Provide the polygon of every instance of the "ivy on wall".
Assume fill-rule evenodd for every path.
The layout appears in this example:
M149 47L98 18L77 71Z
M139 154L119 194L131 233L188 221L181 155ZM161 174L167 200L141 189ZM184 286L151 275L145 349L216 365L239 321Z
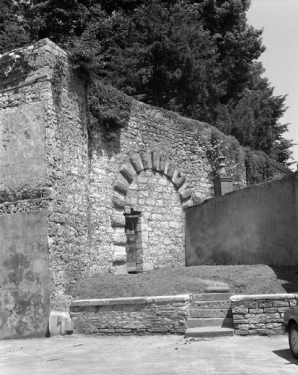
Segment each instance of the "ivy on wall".
M246 170L247 184L248 186L258 184L276 179L276 178L284 176L286 174L279 171L270 163L270 159L264 152L260 151L252 150L248 148L245 148L245 160Z
M102 127L105 132L105 136L109 140L113 139L117 134L119 130L125 127L129 121L132 101L133 99L125 94L110 86L106 86L98 81L89 82L88 93L88 107L90 119L89 120L89 128L95 131L97 127Z

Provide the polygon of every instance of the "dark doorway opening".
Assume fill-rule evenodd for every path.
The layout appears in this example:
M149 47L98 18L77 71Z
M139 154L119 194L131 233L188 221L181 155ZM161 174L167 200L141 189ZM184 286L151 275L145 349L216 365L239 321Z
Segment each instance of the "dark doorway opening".
M129 207L129 209L126 208L124 215L125 217L125 231L127 240L126 247L126 257L127 255L126 261L127 273L137 273L137 256L138 250L137 252L138 242L138 230L137 226L138 224L138 220L142 212L136 211Z

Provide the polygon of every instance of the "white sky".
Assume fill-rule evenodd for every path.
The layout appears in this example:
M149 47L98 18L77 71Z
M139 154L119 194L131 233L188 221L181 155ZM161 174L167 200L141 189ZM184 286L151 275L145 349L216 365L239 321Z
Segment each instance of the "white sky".
M284 134L285 138L291 139L298 144L298 40L298 0L251 0L251 6L247 15L248 23L257 29L264 28L262 39L266 49L260 59L266 71L264 75L268 78L275 90L273 95L283 95L288 94L286 101L286 106L289 107L285 115L281 120L281 123L290 123L288 128L289 132ZM293 158L298 161L298 145L293 147Z

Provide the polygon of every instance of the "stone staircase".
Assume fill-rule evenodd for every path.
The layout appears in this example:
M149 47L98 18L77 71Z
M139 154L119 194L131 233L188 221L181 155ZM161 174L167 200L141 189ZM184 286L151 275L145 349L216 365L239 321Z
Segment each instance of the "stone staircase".
M208 284L203 294L193 294L193 296L190 308L189 315L187 322L187 329L185 334L185 338L208 338L226 336L233 336L234 332L233 321L229 298L231 295L228 285L224 283L211 281L201 280Z

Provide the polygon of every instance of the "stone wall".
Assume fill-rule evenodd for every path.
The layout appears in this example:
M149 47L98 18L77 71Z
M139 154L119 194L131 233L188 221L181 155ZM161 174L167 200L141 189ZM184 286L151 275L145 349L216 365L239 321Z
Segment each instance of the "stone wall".
M40 211L40 205L48 207L47 227L52 308L67 309L70 299L64 295L65 286L83 274L89 263L88 246L88 156L85 92L85 85L72 70L66 54L63 50L46 38L34 45L2 55L0 59L1 80L0 85L0 204L0 212L7 213Z
M269 182L232 192L223 196L214 198L200 205L194 206L186 209L186 249L187 265L212 264L256 264L279 265L298 265L298 249L297 236L298 224L297 217L298 173L293 173L281 179Z
M113 90L109 98L102 96L94 101L100 106L108 103L106 110L112 112L115 105L125 102L125 124L112 133L102 120L96 126L92 123L90 106L87 102L87 83L74 71L65 52L48 39L44 39L31 46L4 54L0 58L0 213L37 212L46 207L48 213L47 222L51 299L52 309L68 310L71 298L65 291L79 279L101 273L114 272L127 272L127 240L125 210L138 213L135 236L136 260L135 271L140 272L155 268L173 266L185 264L184 229L184 210L213 196L213 180L219 154L225 154L227 172L234 182L234 189L239 189L246 186L245 152L233 137L228 137L207 124L184 118L174 113L143 104L131 98L127 99L115 89L101 89L106 95Z
M107 335L139 335L162 334L184 334L186 330L186 322L188 315L190 299L189 295L179 295L175 296L141 297L92 300L75 300L71 302L70 312L74 325L75 332L82 334Z
M277 294L275 295L237 295L230 297L234 324L235 334L240 335L270 335L283 334L284 311L289 307L297 305L298 295L296 294Z
M127 123L110 141L105 137L104 130L99 127L91 129L89 149L91 154L90 163L90 187L91 227L90 236L93 258L90 274L108 272L125 272L126 244L124 210L126 205L141 213L143 229L142 233L142 245L138 250L137 268L141 270L185 264L184 241L184 208L213 196L213 181L218 155L224 153L227 159L227 171L234 179L235 189L246 186L244 152L234 138L225 136L206 124L184 118L175 114L132 100Z

